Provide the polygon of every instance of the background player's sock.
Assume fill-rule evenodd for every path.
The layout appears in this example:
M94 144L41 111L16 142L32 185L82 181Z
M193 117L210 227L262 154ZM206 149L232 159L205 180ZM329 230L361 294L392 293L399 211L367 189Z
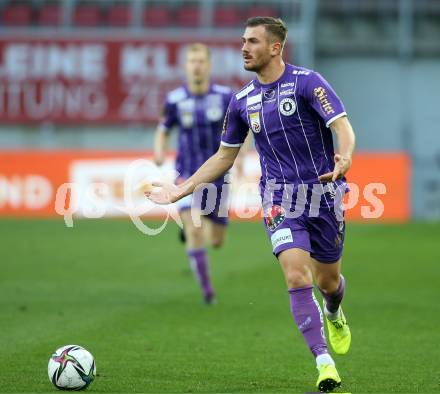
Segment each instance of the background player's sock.
M316 357L322 354L328 354L326 339L325 341L322 313L318 303L313 293L313 286L304 288L292 289L289 290L291 305L291 309L293 317L309 348Z
M322 295L325 300L325 308L326 316L331 319L339 318L339 307L344 295L345 289L345 278L340 274L340 282L338 288L334 293L330 294L325 293L320 289L319 289Z
M188 250L187 252L191 267L194 273L196 274L204 296L205 300L209 302L212 298L214 293L210 283L208 261L207 252L205 248L197 249Z

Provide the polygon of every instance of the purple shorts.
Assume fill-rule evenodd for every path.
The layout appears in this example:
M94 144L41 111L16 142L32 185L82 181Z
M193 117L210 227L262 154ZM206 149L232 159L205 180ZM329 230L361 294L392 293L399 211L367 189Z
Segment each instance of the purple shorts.
M316 217L310 217L303 215L297 218L286 218L281 206L274 206L269 214L265 214L264 223L268 237L271 241L274 255L278 256L282 251L293 248L298 248L310 252L311 257L322 263L333 263L338 261L342 255L345 231L345 221L338 221L334 211L328 211L322 212Z
M203 188L196 191L191 195L185 197L177 202L178 210L181 211L195 207L202 211L202 215L217 224L223 225L227 226L228 222L229 195L230 185L228 184L218 184L214 183L210 184L209 189Z

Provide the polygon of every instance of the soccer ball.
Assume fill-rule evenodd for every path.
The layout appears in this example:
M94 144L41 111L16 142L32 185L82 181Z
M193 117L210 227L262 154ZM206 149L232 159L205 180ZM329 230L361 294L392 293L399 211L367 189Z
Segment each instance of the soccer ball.
M48 375L50 380L58 389L67 390L80 390L89 386L96 376L96 366L92 354L82 347L77 345L67 345L56 350L54 354L50 357L48 365Z

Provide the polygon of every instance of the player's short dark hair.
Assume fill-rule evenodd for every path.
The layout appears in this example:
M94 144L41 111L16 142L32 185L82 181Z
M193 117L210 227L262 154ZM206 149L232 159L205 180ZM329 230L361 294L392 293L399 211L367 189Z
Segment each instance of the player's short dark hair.
M211 52L209 47L205 44L199 42L195 42L188 45L187 44L186 51L187 56L189 54L187 53L193 52L204 51L206 54L208 59L210 60L211 56Z
M281 42L283 47L286 40L288 29L282 19L273 17L264 17L258 16L250 18L246 21L245 27L254 27L262 25L265 26L266 31L271 35Z

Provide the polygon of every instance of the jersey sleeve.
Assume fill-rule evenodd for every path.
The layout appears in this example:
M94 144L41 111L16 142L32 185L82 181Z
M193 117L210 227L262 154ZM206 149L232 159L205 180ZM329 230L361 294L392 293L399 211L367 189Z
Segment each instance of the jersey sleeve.
M318 73L312 73L304 87L304 95L306 99L325 123L327 127L335 120L343 116L347 115L343 103L329 83Z
M221 138L221 144L228 147L240 147L243 143L246 138L249 128L247 124L240 115L237 101L234 95L230 102L227 110L225 115L222 133Z
M167 99L162 109L161 120L160 118L159 124L159 128L164 132L168 134L169 134L171 130L174 126L178 124L177 107L178 106L174 103L170 103Z

